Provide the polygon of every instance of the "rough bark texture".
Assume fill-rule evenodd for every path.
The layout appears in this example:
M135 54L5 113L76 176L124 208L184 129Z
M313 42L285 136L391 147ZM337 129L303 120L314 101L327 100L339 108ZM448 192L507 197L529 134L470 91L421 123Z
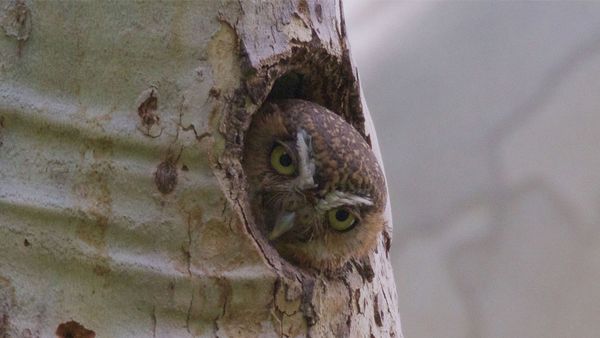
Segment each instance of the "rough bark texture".
M332 1L219 2L48 2L3 0L0 9L0 337L80 337L175 336L272 337L282 336L343 337L401 337L394 282L388 258L391 220L376 249L366 260L351 263L337 276L323 276L285 263L257 231L247 202L244 173L240 164L244 135L253 114L269 97L297 97L315 101L341 114L369 139L378 153L378 149L368 113L363 106L357 77L349 55L340 3Z

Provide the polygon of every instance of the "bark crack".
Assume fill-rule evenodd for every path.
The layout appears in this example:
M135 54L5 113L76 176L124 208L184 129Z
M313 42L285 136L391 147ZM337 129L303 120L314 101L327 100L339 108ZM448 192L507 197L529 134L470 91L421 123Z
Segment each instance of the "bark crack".
M186 319L186 323L185 328L186 326L186 330L192 337L194 336L191 331L190 326L192 312L192 308L194 299L194 295L193 286L192 289L192 293L188 307Z
M346 326L349 331L352 323L353 312L354 314L353 307L353 289L350 284L350 283L345 276L341 279L341 280L345 287L348 293L348 301L347 299L348 312L346 320Z
M187 271L190 279L191 285L191 295L186 317L186 329L189 334L193 336L193 335L190 329L190 324L195 291L194 290L193 277L191 269L191 258L192 236L192 217L190 213L187 213L187 238L188 236L187 248L184 252L185 254L187 266Z
M187 238L188 236L187 248L185 252L187 269L189 277L191 278L192 277L191 266L191 258L192 236L192 225L191 214L187 212Z
M153 338L156 338L157 320L156 313L156 308L157 307L153 306L151 315L152 325Z

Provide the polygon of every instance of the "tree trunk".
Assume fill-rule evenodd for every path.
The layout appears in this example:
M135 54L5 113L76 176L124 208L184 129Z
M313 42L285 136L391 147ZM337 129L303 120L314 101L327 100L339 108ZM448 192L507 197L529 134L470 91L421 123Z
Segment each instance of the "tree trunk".
M185 337L189 336L250 337L306 336L319 337L402 337L389 255L391 219L374 252L363 261L350 263L339 276L326 276L294 267L283 260L255 228L245 192L245 178L240 163L245 133L253 114L269 97L298 97L317 102L342 115L362 133L379 153L377 142L349 54L340 2L328 1L233 1L63 2L0 0L0 337Z

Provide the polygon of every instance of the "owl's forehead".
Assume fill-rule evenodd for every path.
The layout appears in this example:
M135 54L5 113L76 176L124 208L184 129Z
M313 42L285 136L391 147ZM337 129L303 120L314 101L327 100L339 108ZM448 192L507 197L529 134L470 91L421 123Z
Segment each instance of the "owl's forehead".
M349 124L336 114L314 104L307 103L303 105L294 105L289 109L284 109L286 128L297 134L300 129L310 137L310 156L314 161L316 168L314 178L322 196L336 192L340 192L357 196L367 196L379 203L385 190L383 175L376 159L369 146L362 136ZM336 194L330 196L341 196Z

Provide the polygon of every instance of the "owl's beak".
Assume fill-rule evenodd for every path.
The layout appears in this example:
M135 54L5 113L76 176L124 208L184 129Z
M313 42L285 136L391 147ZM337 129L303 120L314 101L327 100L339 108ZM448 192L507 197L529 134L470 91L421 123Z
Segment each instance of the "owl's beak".
M269 240L275 240L288 231L293 227L295 218L295 212L289 212L285 211L280 214L277 218L274 226L268 237Z

